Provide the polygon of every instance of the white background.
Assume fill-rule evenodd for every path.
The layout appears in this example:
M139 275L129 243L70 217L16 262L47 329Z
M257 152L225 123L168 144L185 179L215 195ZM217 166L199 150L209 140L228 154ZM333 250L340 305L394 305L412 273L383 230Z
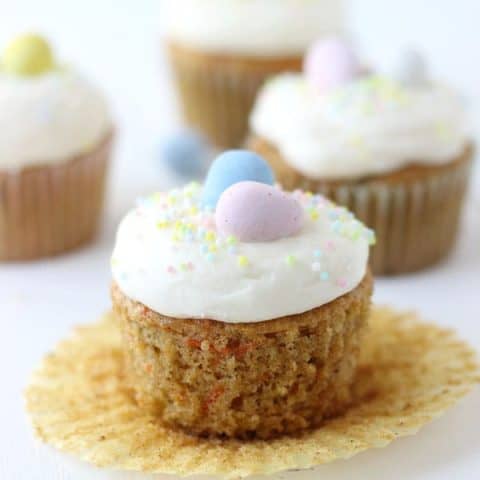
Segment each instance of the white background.
M150 0L0 0L0 46L16 32L29 28L43 31L54 41L59 55L81 69L104 88L110 98L118 126L117 150L112 174L105 221L97 243L80 251L48 261L0 266L0 408L0 479L149 479L146 475L100 471L34 442L24 414L21 394L31 370L44 354L76 324L92 321L109 306L109 256L117 221L139 194L168 186L169 180L162 171L155 153L161 135L174 129L178 121L167 68L161 53L161 2ZM477 0L405 0L398 2L379 0L352 0L349 17L356 39L373 62L386 67L392 63L400 48L411 45L419 45L430 57L435 74L459 86L464 93L471 112L474 130L478 131L477 120L480 116L480 36L479 29L480 5ZM308 480L321 477L335 480L358 479L480 479L480 392L477 388L469 397L414 437L399 440L384 450L366 452L351 460L321 467L313 472L291 473L280 478ZM467 206L464 225L457 249L447 262L423 273L399 278L378 280L375 301L418 311L440 324L457 328L460 334L480 350L480 180L477 169Z

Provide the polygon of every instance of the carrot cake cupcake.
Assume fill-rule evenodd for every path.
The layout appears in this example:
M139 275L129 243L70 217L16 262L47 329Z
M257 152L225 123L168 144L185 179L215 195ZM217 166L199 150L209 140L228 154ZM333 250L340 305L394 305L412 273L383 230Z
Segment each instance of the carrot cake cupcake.
M114 310L122 328L129 375L138 403L156 415L162 424L198 435L245 438L268 438L318 425L324 419L340 412L348 405L362 334L366 328L372 290L372 280L368 267L369 246L374 234L347 211L321 196L300 192L285 192L272 185L273 176L263 159L248 151L231 151L218 156L203 187L193 184L164 193L156 193L140 202L120 223L112 258L113 287L112 292Z
M257 90L268 76L285 71L300 71L303 53L310 43L321 35L339 31L343 25L342 2L337 0L176 0L166 4L166 24L167 46L180 94L182 107L185 119L189 125L200 129L217 145L224 148L239 146L247 134L248 118Z
M371 257L374 273L389 274L414 271L429 266L447 255L456 238L472 160L472 143L469 136L463 102L454 90L431 80L422 57L412 52L402 59L394 76L368 72L362 66L349 46L337 38L316 43L306 56L304 73L280 75L270 81L261 91L250 119L249 147L263 155L271 165L283 187L289 189L302 189L325 194L338 203L345 205L377 233L377 244Z
M34 34L27 34L14 39L4 50L0 60L0 260L24 260L57 254L87 242L94 236L103 201L105 173L110 153L113 124L103 95L79 74L58 64L46 39Z

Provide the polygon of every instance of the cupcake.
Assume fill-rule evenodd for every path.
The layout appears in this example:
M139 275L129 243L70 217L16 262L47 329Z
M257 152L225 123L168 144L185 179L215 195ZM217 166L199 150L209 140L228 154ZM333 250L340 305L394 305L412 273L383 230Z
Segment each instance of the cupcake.
M0 61L0 261L32 259L57 254L85 243L94 237L102 206L105 178L112 138L112 124L103 95L76 72L58 65L47 42L38 35L28 34L14 39L5 49Z
M377 244L370 257L375 274L393 274L415 271L433 264L446 256L453 246L457 233L471 166L473 148L467 129L463 102L451 88L430 80L424 60L413 51L402 58L395 73L390 75L370 73L360 64L351 48L339 40L332 39L314 44L306 59L304 73L280 75L270 81L261 91L250 119L249 147L263 155L272 166L280 183L287 189L303 189L323 194L348 208L377 234Z
M112 295L114 311L123 333L127 372L138 404L153 414L163 426L201 436L265 439L319 425L325 419L341 412L348 406L362 335L366 327L373 282L368 267L369 246L374 234L342 207L338 207L322 196L299 192L285 192L271 185L274 177L263 159L247 151L231 151L223 154L214 162L203 188L196 183L164 193L155 193L126 215L119 227L112 257Z
M188 124L203 131L216 146L227 148L239 146L247 133L248 117L258 89L268 76L285 71L300 71L303 53L310 43L320 35L329 34L340 29L342 25L341 0L176 0L168 3L166 27L167 47L180 96L184 117Z

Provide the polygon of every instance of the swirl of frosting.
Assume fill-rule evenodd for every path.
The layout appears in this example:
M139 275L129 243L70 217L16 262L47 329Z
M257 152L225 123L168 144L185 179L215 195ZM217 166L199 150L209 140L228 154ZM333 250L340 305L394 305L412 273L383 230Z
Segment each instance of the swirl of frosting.
M358 285L366 273L369 247L374 238L374 234L345 209L335 205L323 197L300 192L289 193L299 202L304 214L304 222L299 232L273 241L255 242L242 242L232 236L224 236L216 227L214 210L201 208L201 188L194 183L182 189L173 190L167 193L157 193L141 201L137 208L128 213L119 226L111 263L114 280L124 294L161 314L178 318L204 318L233 323L258 322L304 312L323 305L352 290Z
M30 77L13 76L0 71L0 155L0 168L14 170L36 165L52 164L67 160L75 155L89 152L111 130L111 120L106 102L102 94L82 77L70 71L56 70L40 75Z
M322 94L300 74L283 74L271 80L260 93L250 119L250 127L252 132L273 144L281 153L287 163L306 176L316 179L330 179L353 178L391 172L411 164L440 164L448 162L463 151L468 140L465 114L461 99L451 89L435 84L421 87L406 85L389 78L381 76L364 77Z
M334 33L342 30L343 16L342 1L338 0L176 0L168 3L166 15L167 19L167 34L169 38L182 44L213 52L246 54L257 56L282 55L301 55L311 43L320 36Z

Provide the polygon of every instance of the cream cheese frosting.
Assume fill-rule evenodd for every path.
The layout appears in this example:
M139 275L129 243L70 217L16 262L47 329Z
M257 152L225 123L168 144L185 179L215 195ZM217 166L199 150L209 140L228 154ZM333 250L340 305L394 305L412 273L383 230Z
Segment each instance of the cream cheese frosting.
M111 262L113 278L124 294L163 315L179 318L205 318L232 323L258 322L307 311L325 304L354 289L366 274L369 248L374 238L373 233L343 208L335 205L323 197L300 192L292 193L306 213L302 230L295 235L270 242L241 242L232 236L224 237L216 230L215 212L200 207L201 187L195 183L166 193L157 193L139 202L138 206L127 214L119 226Z
M447 87L433 84L422 86L409 86L384 76L363 77L326 93L321 93L310 84L302 74L283 74L271 80L260 93L250 119L251 132L274 144L289 165L306 176L315 179L331 179L354 178L391 172L413 163L433 165L446 163L462 152L468 141L468 131L464 107L458 95Z
M342 1L338 0L174 0L166 5L167 34L172 40L207 51L244 54L259 56L280 55L293 55L302 54L309 45L321 35L330 34L341 30L343 21Z
M65 70L56 70L45 74L34 76L16 76L0 72L0 169L16 170L30 166L52 164L68 160L75 155L89 152L111 130L111 120L106 102L102 94L79 74Z

